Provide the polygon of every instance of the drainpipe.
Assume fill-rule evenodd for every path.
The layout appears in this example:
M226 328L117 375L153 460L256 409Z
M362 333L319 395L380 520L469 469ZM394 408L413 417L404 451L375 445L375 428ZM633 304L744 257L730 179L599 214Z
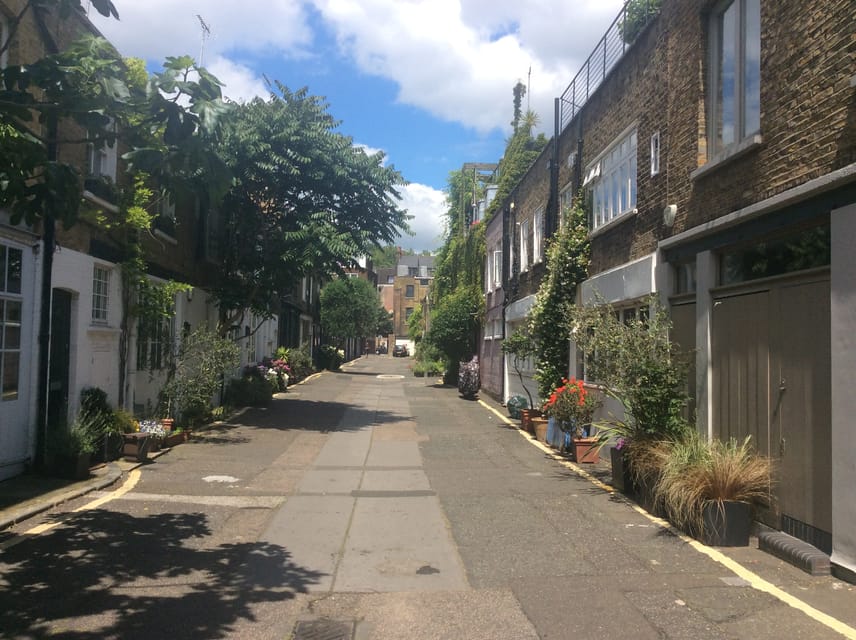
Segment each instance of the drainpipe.
M38 368L36 448L34 463L38 467L43 466L46 454L48 406L52 295L52 269L55 246L56 222L53 211L49 206L44 210L43 227L43 260L40 315L39 324L39 349L37 367ZM47 131L48 135L47 154L48 162L56 162L58 158L58 122L55 114L50 114L48 118ZM34 11L34 16L45 43L48 53L57 54L59 49L46 26L39 11Z
M551 155L549 163L550 172L549 173L549 194L546 219L545 222L545 238L552 237L555 232L558 228L558 222L560 214L559 207L559 166L558 162L559 150L560 122L560 98L554 98L554 132Z

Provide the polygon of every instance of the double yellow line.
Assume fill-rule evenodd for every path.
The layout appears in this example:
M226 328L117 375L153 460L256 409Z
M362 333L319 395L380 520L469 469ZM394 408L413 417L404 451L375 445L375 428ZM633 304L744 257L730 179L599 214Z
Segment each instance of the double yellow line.
M133 469L129 473L127 478L121 487L70 512L71 514L95 509L106 503L122 496L132 490L136 485L141 477L141 473L139 469ZM47 523L40 524L20 534L0 543L0 551L10 548L34 536L42 534L64 523L68 516L66 518Z
M851 640L856 640L856 629L821 611L769 582L720 551L704 544L674 529L670 523L651 514L637 504L631 504L633 508L652 522L670 531L700 553L719 563L749 584L752 588L769 594L784 603L800 611L821 624ZM601 489L610 493L616 492L613 487L602 482L577 465L557 455L553 449L538 441L527 433L520 431L522 435L558 462ZM504 415L480 399L479 404L494 414L507 425L517 426Z

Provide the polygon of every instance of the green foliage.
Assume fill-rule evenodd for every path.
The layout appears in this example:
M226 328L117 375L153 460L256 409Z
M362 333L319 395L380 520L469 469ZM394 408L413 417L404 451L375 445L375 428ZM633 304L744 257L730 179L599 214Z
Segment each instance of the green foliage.
M393 314L386 310L383 304L378 304L378 317L377 322L376 335L382 336L386 336L394 332Z
M542 133L533 138L532 131L537 122L537 117L533 112L529 111L516 128L508 142L502 159L499 163L497 189L496 195L488 209L486 217L490 218L507 199L535 160L545 148L548 141Z
M442 299L460 288L474 287L484 290L485 231L486 225L478 224L466 237L456 236L450 236L445 244L438 253L435 263L435 274L430 294L433 308L437 305Z
M570 342L569 328L564 320L565 307L575 302L577 286L586 279L590 253L585 211L578 205L564 212L564 223L556 234L549 241L546 252L547 262L546 276L542 281L530 314L528 330L537 344L536 378L539 396L545 398L562 383L562 379L567 376Z
M226 384L225 399L226 404L232 407L250 406L255 407L263 407L269 404L276 389L264 376L252 374L246 374L239 378L232 379Z
M210 143L216 138L221 117L231 108L221 100L218 80L187 57L167 59L162 73L149 77L141 88L139 64L129 66L107 40L86 34L61 51L24 64L9 65L0 70L0 86L4 87L0 110L0 206L10 209L13 225L23 221L30 225L43 218L61 220L67 229L77 221L81 205L81 179L75 164L57 159L56 147L91 144L96 148L123 144L132 150L124 156L132 173L144 171L166 186L191 185L222 194L229 180L224 164L211 151ZM42 12L56 10L62 15L81 8L77 0L38 0L37 22L42 20ZM19 20L11 20L7 48L18 46ZM117 15L109 0L98 0L95 7L106 15ZM67 122L75 123L79 129L65 126Z
M452 369L462 360L477 352L476 342L481 321L484 311L484 301L481 289L472 286L460 288L440 301L439 305L432 313L430 329L426 339L443 354Z
M619 22L619 31L623 41L627 44L631 44L652 19L659 14L660 10L661 0L630 0L626 7L626 13L623 20Z
M734 439L709 441L692 429L668 444L654 489L655 501L664 508L667 516L676 526L693 535L700 536L703 526L703 508L711 502L738 501L759 505L767 504L770 496L771 480L771 462L769 458L757 454L752 446L750 436L741 442Z
M308 344L305 344L298 348L293 348L279 347L276 352L276 358L285 360L291 369L290 382L294 383L304 379L308 376L312 374L314 370Z
M323 369L327 369L333 371L339 369L344 360L344 352L333 345L327 344L322 344L318 349L318 354L319 366Z
M222 379L240 363L239 347L233 342L219 337L216 333L204 328L199 328L183 338L178 353L171 366L168 379L161 392L162 399L160 411L163 416L177 416L180 422L188 422L188 416L198 416L208 409L214 396L219 391Z
M666 311L652 295L649 301L651 310L649 318L639 318L626 322L620 322L611 306L605 303L594 306L577 305L568 310L568 324L573 332L577 346L584 355L587 368L587 378L604 386L607 393L621 402L627 414L626 419L610 422L612 435L633 439L677 439L687 431L688 426L683 414L687 401L686 381L688 362L686 355L678 352L677 347L669 338L670 322Z
M356 256L371 254L372 249L394 243L407 228L407 213L399 207L399 188L406 182L393 166L385 166L383 153L369 155L337 130L338 124L328 112L324 99L308 94L307 88L294 92L277 82L267 100L258 98L237 107L224 136L220 152L236 178L224 201L227 247L214 292L222 306L228 309L250 308L259 313L266 313L270 299L285 296L307 273L340 274L344 267L355 265Z
M372 263L376 271L381 268L394 268L397 264L399 253L399 248L391 243L381 247L374 247L370 252ZM413 253L409 250L404 253L408 254Z
M375 287L363 278L346 278L334 279L322 288L320 295L322 329L326 335L337 339L360 338L377 335L379 298Z
M417 344L422 340L425 325L423 316L422 307L418 306L414 310L407 322L408 332L408 337Z

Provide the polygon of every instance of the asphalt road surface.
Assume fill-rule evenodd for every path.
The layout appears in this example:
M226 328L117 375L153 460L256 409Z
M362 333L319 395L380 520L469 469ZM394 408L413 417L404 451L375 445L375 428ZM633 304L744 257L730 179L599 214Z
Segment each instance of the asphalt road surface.
M798 593L807 604L850 612L843 632L764 591L633 508L632 504L563 466L508 425L485 404L460 398L455 389L409 374L410 359L372 355L294 387L261 410L249 410L129 474L108 491L88 495L18 526L13 533L30 532L0 553L0 638L128 639L133 638L457 639L476 640L553 638L714 639L842 638L856 625L856 592L834 578L813 578L752 548L730 552L733 558Z

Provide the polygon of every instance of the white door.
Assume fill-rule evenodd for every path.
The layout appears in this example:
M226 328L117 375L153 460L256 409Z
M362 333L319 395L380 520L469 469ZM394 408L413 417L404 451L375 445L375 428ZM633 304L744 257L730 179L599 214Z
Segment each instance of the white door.
M30 440L30 426L33 407L32 401L31 374L35 357L33 304L35 297L35 259L31 247L0 238L0 480L20 473L31 453Z

